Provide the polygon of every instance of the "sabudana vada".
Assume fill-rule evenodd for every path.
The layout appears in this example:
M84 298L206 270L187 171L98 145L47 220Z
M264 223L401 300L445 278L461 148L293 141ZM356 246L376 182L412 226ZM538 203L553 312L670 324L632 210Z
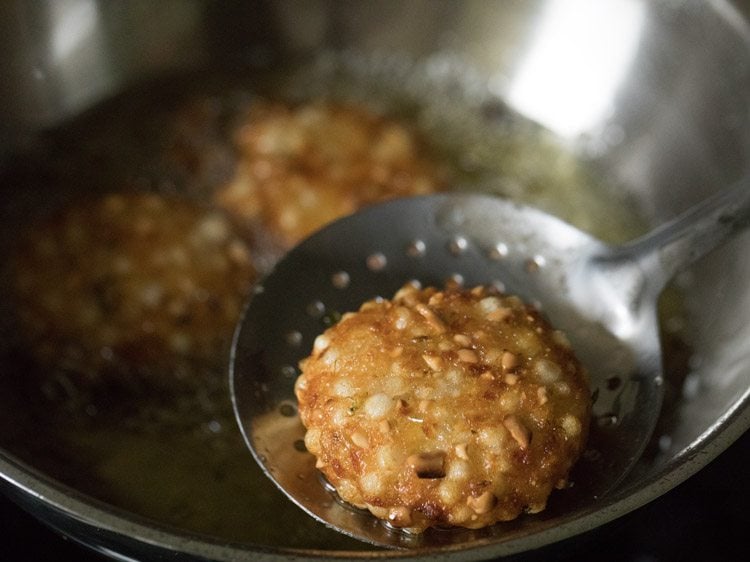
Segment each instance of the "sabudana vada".
M311 355L301 362L301 374L294 385L301 419L306 428L305 446L317 459L317 466L344 500L396 526L419 532L434 525L478 528L543 510L553 489L565 487L569 472L585 447L592 401L586 375L564 335L550 326L537 310L518 299L481 286L474 288L421 289L410 283L389 300L366 301L356 313L349 313L315 340Z

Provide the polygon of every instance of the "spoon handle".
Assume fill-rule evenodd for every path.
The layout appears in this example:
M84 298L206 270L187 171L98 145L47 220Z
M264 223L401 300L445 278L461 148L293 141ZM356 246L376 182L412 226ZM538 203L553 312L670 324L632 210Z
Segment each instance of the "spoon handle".
M750 225L750 176L745 176L733 185L710 196L673 220L657 228L645 236L618 248L610 257L616 262L630 263L638 266L647 282L652 296L656 297L675 274L739 232Z

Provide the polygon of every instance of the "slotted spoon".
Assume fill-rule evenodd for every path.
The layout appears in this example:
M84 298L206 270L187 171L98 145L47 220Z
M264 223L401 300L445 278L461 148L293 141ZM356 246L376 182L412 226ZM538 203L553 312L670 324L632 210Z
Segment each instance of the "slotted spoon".
M594 404L588 448L573 474L574 488L553 494L547 511L539 516L548 518L585 510L620 483L642 454L660 414L663 386L656 306L657 297L674 274L747 225L750 214L750 179L746 178L733 187L717 193L673 221L626 245L613 247L541 211L489 195L447 194L398 200L369 208L328 226L291 251L256 289L235 335L230 368L232 399L238 421L253 455L276 485L310 515L347 535L386 547L433 546L459 543L512 532L514 523L502 524L479 531L431 530L415 536L390 528L368 514L345 505L329 489L314 466L314 459L303 447L304 429L298 419L293 391L298 362L310 352L314 338L342 314L377 296L389 298L405 283L414 279L425 285L443 286L449 279L470 286L491 283L540 307L554 325L567 333L575 351L590 373Z

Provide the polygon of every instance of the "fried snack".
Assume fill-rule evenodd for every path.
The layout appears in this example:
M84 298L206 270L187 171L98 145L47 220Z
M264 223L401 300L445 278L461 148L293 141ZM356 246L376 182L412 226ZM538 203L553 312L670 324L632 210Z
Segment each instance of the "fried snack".
M15 266L15 283L18 317L35 359L45 367L63 369L85 384L109 377L140 377L148 379L184 379L194 376L196 371L222 360L245 297L255 274L247 244L233 233L232 225L224 214L177 198L144 193L112 194L65 208L40 225L35 226L22 241Z
M360 107L315 103L293 108L278 104L259 104L250 113L234 138L241 155L233 179L216 193L215 199L218 204L237 216L257 222L275 234L283 246L289 248L317 229L366 205L397 197L430 193L441 189L445 182L444 173L436 163L427 159L415 135L403 125L394 120L378 116Z
M366 302L358 312L345 314L340 322L316 339L311 356L301 362L302 372L295 385L301 419L306 428L305 446L317 459L317 465L344 500L396 526L419 532L433 525L478 528L543 510L552 489L565 487L569 471L583 450L588 431L591 403L587 378L564 336L550 327L537 311L513 296L502 296L481 286L472 290L427 288L422 290L408 284L391 299Z

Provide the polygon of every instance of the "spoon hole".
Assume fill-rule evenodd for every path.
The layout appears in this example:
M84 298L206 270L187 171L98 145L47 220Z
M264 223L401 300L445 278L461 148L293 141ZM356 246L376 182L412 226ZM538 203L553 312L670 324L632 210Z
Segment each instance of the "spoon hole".
M424 241L419 239L415 239L406 246L405 253L408 257L417 258L424 256L426 253L427 247Z
M342 316L339 311L334 310L327 313L322 316L321 321L324 327L327 328L332 326L336 324L340 321Z
M415 289L420 291L423 287L422 282L417 279L411 279L407 284L411 286Z
M622 379L618 376L613 376L606 379L606 384L607 390L612 391L617 390L622 384Z
M387 265L387 259L385 255L381 252L377 252L372 254L367 257L366 262L367 267L370 271L377 272L384 270Z
M534 274L538 273L541 269L545 267L546 263L546 258L541 255L536 255L532 257L527 259L525 263L525 271L530 274Z
M299 347L303 341L303 337L301 333L297 330L291 330L286 334L285 339L288 346L295 347Z
M502 295L507 293L507 288L504 282L498 279L497 279L493 281L490 285L493 290Z
M468 248L468 241L465 237L461 236L456 236L449 242L448 246L448 250L452 255L457 257L464 253Z
M686 376L682 386L682 397L689 400L696 398L700 394L702 383L699 373L693 372Z
M289 402L282 402L279 407L278 410L281 415L285 417L293 417L297 414L297 410L296 405Z
M612 413L607 413L597 417L597 422L600 427L604 428L616 426L619 422L619 418L616 414Z
M582 455L582 459L590 463L596 463L600 462L604 458L600 450L591 448L587 448Z
M314 300L307 305L306 311L308 315L313 318L318 318L322 317L325 312L326 308L323 302L318 300Z
M331 282L334 287L338 289L345 289L349 286L350 282L350 275L345 271L339 271L334 273L331 277Z
M280 369L280 373L282 377L289 379L297 377L297 371L294 366L288 365L283 365Z
M509 248L506 243L499 242L487 252L487 256L489 260L495 261L499 261L505 258L509 255Z
M444 284L446 286L453 286L459 288L463 287L465 284L465 279L463 275L459 273L453 273L445 279Z

